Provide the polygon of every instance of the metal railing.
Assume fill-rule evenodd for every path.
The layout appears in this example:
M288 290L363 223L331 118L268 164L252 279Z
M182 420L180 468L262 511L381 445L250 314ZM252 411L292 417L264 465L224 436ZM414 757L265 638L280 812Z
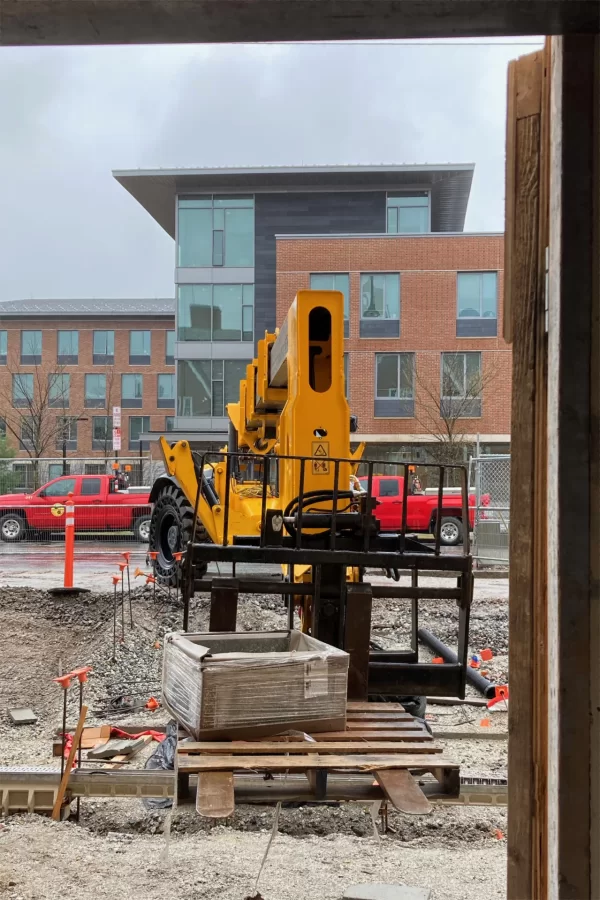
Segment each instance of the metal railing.
M474 551L473 556L477 565L488 565L502 567L509 567L510 509L510 455L488 455L472 458L470 462L470 480L475 496L475 512L473 534Z

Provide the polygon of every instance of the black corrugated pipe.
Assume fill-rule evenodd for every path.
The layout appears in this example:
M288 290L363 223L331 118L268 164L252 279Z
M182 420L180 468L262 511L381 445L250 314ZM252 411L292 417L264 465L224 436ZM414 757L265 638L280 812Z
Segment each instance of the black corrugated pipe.
M456 664L458 661L458 655L425 628L418 628L418 635L419 640L447 662ZM467 665L466 676L466 680L488 699L494 699L496 691L496 685L484 677L477 671Z

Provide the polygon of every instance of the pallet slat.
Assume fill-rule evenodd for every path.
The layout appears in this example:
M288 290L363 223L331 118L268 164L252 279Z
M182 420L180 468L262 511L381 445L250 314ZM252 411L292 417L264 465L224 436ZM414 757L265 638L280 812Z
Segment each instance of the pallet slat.
M210 754L188 755L181 753L178 757L178 769L180 773L190 773L207 771L227 771L251 769L275 771L304 771L308 769L332 769L353 770L373 772L385 769L411 768L425 770L432 768L459 769L457 764L447 761L435 754L405 754L375 755L349 754L345 755L327 754L321 755L317 753L298 756L272 755L214 755Z
M184 755L207 754L229 755L282 754L315 754L316 750L315 743L311 742L189 742L178 745L178 753ZM339 740L328 742L318 742L318 754L348 752L352 754L377 753L441 753L444 749L439 745L428 744L425 746L420 746L395 740L381 741L361 741L358 746L356 742Z
M364 740L373 741L378 740L410 742L433 742L433 737L424 729L417 731L396 731L387 730L386 725L381 725L382 731L370 730L363 730L339 732L326 732L311 735L316 742L326 741L349 741L356 742Z

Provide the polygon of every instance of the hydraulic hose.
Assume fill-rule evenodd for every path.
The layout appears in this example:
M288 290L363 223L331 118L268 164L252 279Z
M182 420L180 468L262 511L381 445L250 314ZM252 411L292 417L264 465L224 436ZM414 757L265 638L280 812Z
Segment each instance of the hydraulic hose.
M443 658L445 662L458 664L458 655L428 630L424 628L418 628L418 639L437 654ZM475 670L468 666L466 670L466 680L488 699L494 699L496 691L496 685L488 680Z

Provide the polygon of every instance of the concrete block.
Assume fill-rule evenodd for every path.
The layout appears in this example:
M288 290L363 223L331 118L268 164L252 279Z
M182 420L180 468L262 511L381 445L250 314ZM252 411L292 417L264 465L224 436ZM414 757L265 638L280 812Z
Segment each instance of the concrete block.
M31 708L15 708L8 710L8 714L11 720L14 725L20 725L33 724L37 723L38 718Z
M430 889L419 887L403 885L379 884L363 884L361 885L355 885L347 889L343 896L343 900L429 900L431 893Z

